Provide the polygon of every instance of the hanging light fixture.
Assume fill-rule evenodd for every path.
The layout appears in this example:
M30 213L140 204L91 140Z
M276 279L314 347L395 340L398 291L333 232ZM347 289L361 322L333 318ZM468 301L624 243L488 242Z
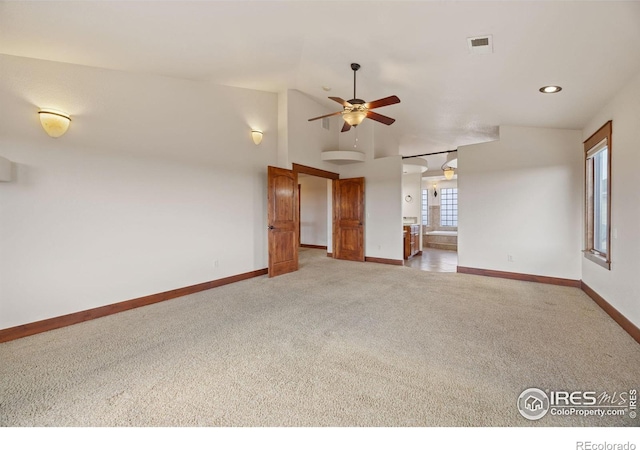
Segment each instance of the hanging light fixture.
M48 135L54 138L60 137L65 134L69 127L71 120L70 116L63 112L51 109L42 108L39 112L40 121L43 128Z
M443 171L444 176L446 180L450 180L453 178L454 174L455 173L453 168L449 166L445 163L441 168Z
M359 105L355 104L357 105L353 105L353 108L346 108L342 115L344 121L351 126L355 127L362 123L362 122L367 116L367 111L364 105Z
M454 169L449 167L448 167L444 169L444 175L446 180L450 180L453 178L454 174Z

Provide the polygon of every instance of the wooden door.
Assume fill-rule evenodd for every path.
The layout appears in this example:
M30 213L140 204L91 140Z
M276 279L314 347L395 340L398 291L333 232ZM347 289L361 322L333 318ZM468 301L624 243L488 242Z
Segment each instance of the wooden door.
M333 256L338 259L357 261L364 261L364 178L352 178L350 179L339 179L333 181L333 219L334 223L333 246Z
M301 213L301 184L297 184L297 193L298 197L297 200L298 204L297 208L298 212L298 225L297 230L298 234L298 238L297 243L299 248L301 244L301 219L300 221Z
M298 212L297 175L294 171L268 166L268 268L269 278L298 270L298 231L299 217Z

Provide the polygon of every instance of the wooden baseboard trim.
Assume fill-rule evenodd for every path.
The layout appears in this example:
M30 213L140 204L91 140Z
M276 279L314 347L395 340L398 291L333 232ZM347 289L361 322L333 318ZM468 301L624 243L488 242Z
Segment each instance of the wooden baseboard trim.
M640 344L640 328L639 328L623 315L615 308L595 291L582 281L581 282L581 289L597 304L616 322L634 339Z
M400 265L400 266L404 265L404 261L402 260L398 260L382 258L372 257L365 257L365 262L369 262L385 264L394 265Z
M485 276L502 278L523 281L535 282L547 284L581 288L581 281L569 279L535 275L509 272L484 269L470 268L469 267L457 266L457 272L460 273Z
M333 253L331 252L327 252L327 257L333 257Z
M136 308L168 300L244 280L267 274L267 268L189 286L108 305L26 324L0 330L0 343L5 342L75 324Z
M316 245L308 244L300 244L299 247L305 248L320 249L327 250L327 246Z

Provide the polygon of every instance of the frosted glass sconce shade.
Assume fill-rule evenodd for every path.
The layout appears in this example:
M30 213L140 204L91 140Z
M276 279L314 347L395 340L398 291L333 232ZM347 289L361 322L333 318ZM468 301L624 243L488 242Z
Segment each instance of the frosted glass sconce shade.
M41 109L39 112L40 121L46 133L50 136L56 138L65 134L69 127L71 120L70 116L68 114L58 111L50 109Z
M352 126L356 126L360 124L364 119L367 115L366 111L362 110L352 110L354 111L344 112L342 115L345 122Z
M263 136L263 132L258 130L252 130L251 133L252 138L255 145L259 145L261 143Z

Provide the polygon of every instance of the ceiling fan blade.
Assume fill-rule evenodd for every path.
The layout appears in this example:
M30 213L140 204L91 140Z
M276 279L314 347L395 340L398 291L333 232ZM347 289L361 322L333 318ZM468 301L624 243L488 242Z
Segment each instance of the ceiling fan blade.
M366 103L365 105L369 110L372 109L390 105L400 103L400 99L396 96L395 95Z
M370 111L367 112L367 117L373 120L377 121L386 125L390 125L394 123L395 119L386 116Z
M337 97L327 97L330 99L340 104L345 107L352 107L353 105L346 101L341 98Z
M345 132L350 130L351 129L351 125L350 125L346 122L345 122L341 130L341 132Z
M337 115L342 114L343 111L337 111L339 112L332 113L317 117L309 119L307 120L310 121L317 120L323 118Z

